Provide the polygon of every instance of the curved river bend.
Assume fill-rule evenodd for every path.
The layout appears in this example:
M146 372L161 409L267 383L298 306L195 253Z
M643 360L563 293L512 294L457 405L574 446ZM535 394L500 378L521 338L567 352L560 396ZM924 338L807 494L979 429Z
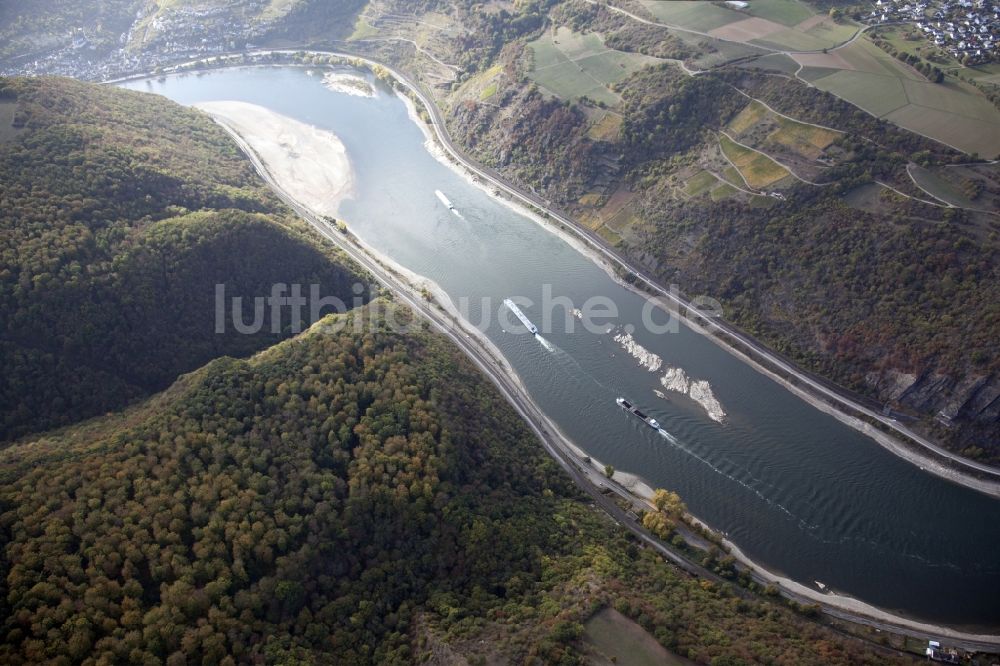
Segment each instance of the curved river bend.
M916 618L972 628L995 629L1000 625L1000 502L930 475L881 448L877 443L807 404L700 335L682 326L675 333L653 334L641 327L644 299L619 286L602 269L551 232L499 202L438 161L425 149L423 131L410 119L403 101L381 86L373 99L326 90L318 76L298 67L233 69L126 83L124 87L162 94L183 104L227 100L246 101L335 133L344 142L355 173L355 197L340 204L339 215L361 239L411 270L435 280L457 304L468 298L470 319L476 324L488 312L487 336L504 352L535 400L579 446L618 469L639 474L653 486L677 490L695 515L723 532L756 562L810 586L819 580L831 589ZM504 297L519 296L535 302L523 308L540 325L543 285L550 285L552 297L568 297L577 308L594 295L608 297L618 308L617 326L635 325L634 340L663 359L663 369L650 373L610 335L564 326L561 308L544 345L528 335L505 332L497 315ZM659 380L666 368L682 368L691 379L706 380L728 416L715 423L697 403L680 393L665 391ZM658 421L670 437L663 436L616 407L617 396L626 396ZM445 192L462 216L450 212L435 195L435 189Z

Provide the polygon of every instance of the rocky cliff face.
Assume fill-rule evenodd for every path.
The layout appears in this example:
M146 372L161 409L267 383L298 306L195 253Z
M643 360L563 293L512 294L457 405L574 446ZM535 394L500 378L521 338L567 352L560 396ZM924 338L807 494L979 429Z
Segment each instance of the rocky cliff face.
M936 433L957 450L977 459L996 460L1000 455L1000 444L993 435L1000 426L1000 377L971 373L958 379L934 370L918 374L888 370L880 373L870 373L866 378L879 397L887 404L907 412L921 414L933 419Z
M850 194L877 178L894 184L915 155L931 154L925 139L896 129L884 132L876 120L814 90L790 85L778 88L757 79L708 75L690 78L674 67L642 69L618 87L623 102L612 111L621 121L616 132L602 132L606 109L556 100L530 82L520 46L508 43L495 65L456 86L443 100L452 136L472 156L587 223L614 218L617 226L607 237L635 264L665 283L677 282L688 293L713 295L722 301L732 322L805 368L905 414L949 448L980 460L1000 462L1000 362L995 351L990 289L999 277L996 244L983 241L982 220L963 212L922 205L888 195L860 203ZM791 117L833 128L842 135L836 151L838 166L823 166L832 187L816 187L800 182L787 187L780 199L768 200L738 192L720 197L692 194L689 185L704 174L724 173L727 164L711 162L719 150L718 131L748 107L747 95L758 96ZM946 162L956 156L934 153L932 157ZM750 91L741 95L736 83ZM869 149L877 137L879 150Z

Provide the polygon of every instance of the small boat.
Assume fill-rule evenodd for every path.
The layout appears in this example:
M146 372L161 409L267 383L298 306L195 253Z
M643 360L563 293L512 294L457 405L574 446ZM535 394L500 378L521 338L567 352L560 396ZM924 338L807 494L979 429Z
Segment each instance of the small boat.
M455 207L446 196L444 193L439 190L435 190L435 194L444 205L451 211L455 211Z

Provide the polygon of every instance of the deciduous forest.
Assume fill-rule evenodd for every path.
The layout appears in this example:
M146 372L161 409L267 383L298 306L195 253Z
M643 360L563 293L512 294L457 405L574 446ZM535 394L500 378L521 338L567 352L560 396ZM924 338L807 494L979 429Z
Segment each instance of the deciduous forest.
M885 663L859 644L846 641L770 601L739 598L727 589L689 578L637 544L590 506L544 451L512 409L459 352L439 336L417 330L406 336L380 327L360 335L331 316L309 331L250 360L221 359L180 380L166 392L122 414L9 448L0 455L5 618L0 660L12 664L54 660L69 663L410 663L443 645L474 658L497 657L509 663L579 664L582 623L601 607L614 607L646 628L667 648L707 663L780 662L802 664Z
M351 302L357 272L331 248L320 246L286 208L264 187L224 132L207 117L157 98L63 80L0 80L0 99L17 105L14 137L0 145L0 199L3 208L0 246L0 364L6 369L0 379L0 441L103 413L167 386L179 375L223 354L246 355L286 337L291 321L273 335L269 326L256 335L241 335L230 326L226 335L215 334L215 284L225 284L228 297L242 297L251 322L253 297L267 295L276 282L322 285L322 293Z
M465 655L473 662L581 664L586 621L602 608L615 608L676 654L716 665L767 662L806 664L885 663L873 647L841 637L777 601L686 576L600 514L547 454L511 407L459 351L382 295L376 303L411 328L391 329L367 304L316 323L305 333L217 340L206 337L205 293L222 280L234 294L252 295L266 282L316 281L339 294L358 273L345 258L323 246L267 192L219 129L200 113L119 90L50 81L3 81L3 99L17 105L17 126L0 150L3 211L2 289L5 437L21 437L0 449L0 662L12 664L186 664L284 663L403 664L445 653ZM723 575L733 576L732 564L709 552L703 563ZM664 517L681 511L680 497L658 495ZM671 519L647 521L669 537Z

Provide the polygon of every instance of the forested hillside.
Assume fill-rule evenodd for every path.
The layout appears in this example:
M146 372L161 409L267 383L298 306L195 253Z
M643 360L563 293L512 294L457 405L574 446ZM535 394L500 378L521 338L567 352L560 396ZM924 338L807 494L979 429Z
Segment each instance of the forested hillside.
M221 359L186 377L141 407L0 451L0 537L2 541L3 663L314 663L369 664L417 663L442 652L467 656L471 663L580 663L582 623L601 607L613 607L635 620L671 650L706 663L884 664L880 658L768 601L742 600L723 588L688 578L633 541L587 504L500 395L451 344L415 326L407 336L389 329L378 316L364 333L354 333L353 318L371 316L358 311L321 321L312 330L248 360Z
M734 89L744 90L782 112L847 132L838 144L847 158L820 173L822 186L798 183L787 188L779 201L676 197L661 182L639 189L635 210L646 223L619 247L666 282L721 299L730 320L809 369L890 406L922 416L936 435L956 450L979 459L1000 460L1000 357L995 346L1000 314L994 293L1000 281L1000 224L995 217L925 204L879 187L876 182L910 191L905 164L916 161L948 163L956 157L938 144L889 126L831 97L817 107L816 93L773 77L731 75L712 93L707 85L695 103L684 94L692 86L672 85L650 95L648 81L663 75L654 70L636 76L642 94L626 95L625 137L641 131L666 133L653 146L678 141L712 142L711 129L721 127L749 102ZM705 118L704 105L716 109L729 104L732 110L713 121L700 135L670 116ZM679 171L663 159L638 159L638 174ZM874 204L861 198L866 186L875 188ZM666 115L650 115L656 107L673 110ZM688 156L668 158L682 165Z
M570 213L646 271L692 295L704 294L721 300L728 319L805 368L842 385L878 407L885 405L956 451L981 460L1000 461L1000 362L995 341L1000 317L995 295L1000 278L1000 220L993 214L942 205L916 185L908 169L959 164L969 159L948 147L878 119L848 103L775 72L761 72L734 66L692 75L673 62L645 68L607 87L620 101L616 106L543 88L555 66L568 71L570 58L594 32L621 51L614 62L625 62L625 52L655 53L651 25L631 22L588 3L569 1L552 5L547 24L494 48L475 65L480 74L435 87L454 138L474 157ZM581 91L606 72L597 65L608 51L593 47L578 81ZM416 71L429 69L423 62L384 48L378 54ZM746 160L740 167L720 147L726 142ZM511 24L523 25L534 9L526 5L523 16L507 15ZM450 43L441 38L435 45L446 53ZM539 52L547 64L535 71ZM455 17L474 10L452 8Z
M272 283L321 284L322 294L351 302L355 273L341 256L312 240L305 228L264 186L224 132L206 117L160 98L58 79L42 80L0 80L0 101L16 106L13 127L4 128L7 140L0 144L0 362L0 441L100 414L167 386L179 375L223 354L247 355L289 335L290 321L274 334L268 325L257 335L240 335L231 324L222 335L216 333L215 285L225 284L227 298L242 296L247 323L253 320L253 297L269 295Z
M772 597L688 577L606 518L577 490L503 398L448 341L417 324L404 333L386 322L407 322L413 315L385 299L376 302L393 316L372 315L370 305L328 318L293 339L291 321L278 333L249 336L215 334L215 286L224 283L229 296L263 296L273 282L322 284L324 294L351 300L356 271L343 257L325 247L267 191L221 130L203 116L156 98L61 80L2 81L2 103L13 109L13 125L0 127L0 200L2 207L0 287L3 438L18 438L0 451L0 663L64 663L235 664L582 663L590 646L585 626L599 611L611 609L674 653L701 663L894 664L897 658L825 628ZM539 112L552 112L554 135L586 143L580 131L554 132L581 115L529 92L523 99ZM701 561L721 576L735 578L733 560L712 549Z

